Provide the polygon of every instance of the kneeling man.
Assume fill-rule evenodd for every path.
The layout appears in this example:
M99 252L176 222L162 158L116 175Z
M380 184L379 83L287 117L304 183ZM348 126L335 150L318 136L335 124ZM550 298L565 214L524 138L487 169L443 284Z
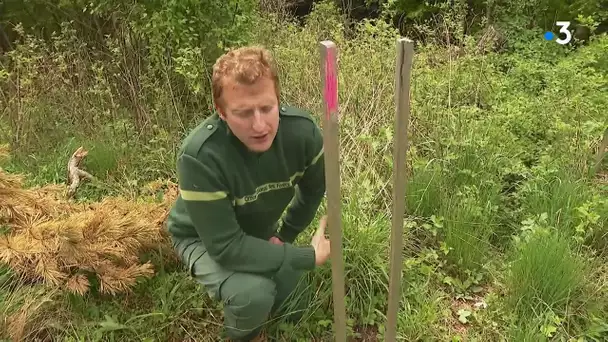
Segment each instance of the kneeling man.
M308 112L294 107L281 105L277 69L268 51L258 47L246 47L231 51L219 58L213 68L212 84L215 112L191 132L185 140L178 155L177 168L180 194L169 215L167 225L175 249L193 277L203 284L211 297L224 303L224 334L233 341L251 341L258 337L267 318L276 312L304 277L304 273L326 262L330 254L330 243L325 237L325 217L321 221L309 247L292 245L298 235L312 222L325 192L324 158L322 134ZM304 301L297 306L303 311L308 304Z

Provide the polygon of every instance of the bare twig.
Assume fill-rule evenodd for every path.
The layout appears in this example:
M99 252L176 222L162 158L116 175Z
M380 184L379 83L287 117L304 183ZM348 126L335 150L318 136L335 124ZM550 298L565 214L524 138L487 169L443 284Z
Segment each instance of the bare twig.
M73 197L82 180L85 179L94 180L93 176L87 172L79 168L80 163L89 152L81 146L74 152L68 162L68 186L67 197L69 198Z

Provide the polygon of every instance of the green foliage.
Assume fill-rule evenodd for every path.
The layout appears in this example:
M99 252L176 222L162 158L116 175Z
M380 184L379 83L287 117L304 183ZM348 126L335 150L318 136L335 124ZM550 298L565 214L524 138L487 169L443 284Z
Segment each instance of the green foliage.
M33 147L38 139L34 134L53 134L77 131L87 134L95 130L100 121L127 119L138 133L151 134L156 126L172 129L188 126L194 118L205 114L211 103L209 98L210 86L207 70L227 48L247 44L251 40L256 20L256 1L250 0L187 2L182 1L125 3L121 1L61 2L41 10L48 19L34 23L28 20L29 14L44 4L37 1L28 2L28 6L19 6L16 1L4 5L14 10L7 19L14 25L11 35L17 45L2 60L9 72L0 77L4 92L3 104L10 109L7 120L11 125L11 137L3 137L21 145ZM79 15L83 15L82 20L72 20Z
M506 281L509 291L505 302L513 311L513 329L509 332L514 339L521 339L525 333L527 337L544 340L557 334L563 335L591 332L598 304L597 299L591 291L599 285L595 277L596 273L591 268L592 264L582 253L573 248L568 236L550 226L547 219L548 215L544 214L523 222L521 238L516 239L515 248L511 254L513 259ZM603 305L601 298L599 308ZM568 321L571 327L567 328Z
M582 291L585 287L585 276L588 272L584 260L571 249L566 235L560 235L557 230L552 228L547 221L548 215L540 215L537 220L526 220L522 228L523 236L518 241L514 250L516 260L514 260L508 277L509 296L518 312L531 315L535 312L542 312L546 310L556 311L563 315L567 302L579 299Z
M522 202L522 206L527 214L532 217L536 217L542 215L546 215L547 224L565 233L572 235L574 234L574 226L577 219L577 209L589 198L589 192L585 186L565 172L551 174L539 175L525 185L521 190Z

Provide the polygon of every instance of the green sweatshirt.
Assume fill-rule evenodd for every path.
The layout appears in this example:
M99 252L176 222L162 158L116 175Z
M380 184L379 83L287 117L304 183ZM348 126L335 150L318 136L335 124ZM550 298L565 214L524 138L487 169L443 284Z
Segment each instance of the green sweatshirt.
M263 153L255 153L248 150L236 136L232 135L227 125L214 113L191 132L185 140L178 156L177 169L180 194L170 212L167 223L168 231L175 242L184 239L199 238L208 254L220 265L227 270L264 274L272 276L286 267L291 269L308 270L315 268L315 255L312 246L298 247L291 244L296 238L312 221L325 193L325 182L322 133L308 113L293 107L282 106L280 110L280 122L276 137L270 149ZM280 220L280 228L276 235L285 243L279 246L268 241L273 235Z

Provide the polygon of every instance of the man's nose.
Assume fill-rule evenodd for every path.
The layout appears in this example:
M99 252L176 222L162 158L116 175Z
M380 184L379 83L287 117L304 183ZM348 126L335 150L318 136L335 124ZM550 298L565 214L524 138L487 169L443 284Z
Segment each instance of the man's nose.
M253 116L253 127L252 127L254 131L260 131L264 129L264 123L262 119L261 114L258 110L256 110Z

